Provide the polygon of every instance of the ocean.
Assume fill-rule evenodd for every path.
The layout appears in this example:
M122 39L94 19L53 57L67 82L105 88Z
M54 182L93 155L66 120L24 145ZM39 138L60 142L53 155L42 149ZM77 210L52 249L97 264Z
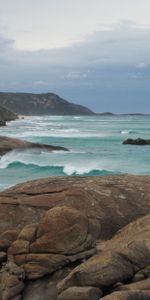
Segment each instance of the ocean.
M32 179L53 176L85 175L84 176L127 174L150 175L150 146L143 146L123 145L122 142L128 138L150 138L150 116L133 116L125 115L123 116L34 116L26 117L8 123L7 127L0 127L0 135L8 136L35 142L44 143L66 147L69 149L69 152L58 151L51 153L43 152L39 153L35 153L31 151L23 151L25 152L13 151L8 153L0 158L0 190L3 190L18 183L27 181Z

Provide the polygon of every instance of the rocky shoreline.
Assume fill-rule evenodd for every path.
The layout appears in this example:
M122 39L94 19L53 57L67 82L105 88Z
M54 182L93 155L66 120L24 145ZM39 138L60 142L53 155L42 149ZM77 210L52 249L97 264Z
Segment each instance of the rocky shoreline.
M68 149L60 146L54 146L46 144L34 143L28 141L22 140L21 140L14 138L2 136L0 136L0 155L3 155L7 153L8 152L15 150L23 151L28 150L34 150L36 153L40 151L52 152L53 151L68 151Z
M0 107L0 127L2 126L6 126L6 122L9 121L16 120L18 118L17 114L11 111L5 107L1 106Z
M53 177L32 181L18 185L0 193L0 261L1 265L0 280L0 299L5 300L95 300L103 299L127 300L150 299L150 176L127 176L85 177Z

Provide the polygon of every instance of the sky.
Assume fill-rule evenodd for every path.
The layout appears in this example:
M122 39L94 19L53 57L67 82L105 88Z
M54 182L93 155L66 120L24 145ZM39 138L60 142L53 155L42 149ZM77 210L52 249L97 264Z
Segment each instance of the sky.
M97 112L111 111L114 112L141 112L150 113L150 0L144 0L58 0L0 0L0 91L19 92L33 92L37 93L50 92L54 92L67 100L87 106Z

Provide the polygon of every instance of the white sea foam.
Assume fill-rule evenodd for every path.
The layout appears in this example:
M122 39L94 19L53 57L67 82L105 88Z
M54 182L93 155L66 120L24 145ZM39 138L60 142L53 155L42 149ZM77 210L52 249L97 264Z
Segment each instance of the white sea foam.
M91 162L91 164L87 166L86 164L86 167L83 163L83 165L79 164L80 165L76 164L75 165L71 164L66 164L63 169L63 172L67 175L74 175L72 174L80 175L87 174L95 170L96 171L103 171L103 168L94 163L92 164Z
M15 163L19 163L23 164L27 166L30 165L34 165L40 167L59 167L63 168L63 172L67 175L77 174L78 175L87 174L92 171L95 170L99 171L106 170L111 172L113 169L109 167L109 163L105 161L96 161L95 156L89 163L88 159L83 160L83 156L85 156L85 153L80 152L81 157L80 155L76 160L74 155L78 155L80 154L74 152L70 152L70 156L65 152L61 151L61 152L56 151L53 153L49 153L41 152L40 154L36 154L31 151L11 151L2 157L0 161L0 169L4 169L9 167L11 164ZM74 158L75 160L73 163Z
M126 134L124 135L129 134L133 132L130 130L123 130L122 129L121 134Z
M69 152L60 151L56 151L52 153L42 152L37 154L33 151L13 151L5 155L0 158L0 188L12 185L19 182L50 175L78 175L91 174L92 171L99 171L103 175L103 170L117 174L121 172L132 174L150 174L149 148L145 147L139 148L124 147L122 144L123 136L132 134L132 137L137 137L141 134L143 138L148 138L150 127L150 123L148 118L142 118L120 117L111 117L83 116L85 117L77 116L31 116L11 122L5 127L0 127L0 135L13 137L21 139L25 139L33 142L37 142L49 144L56 144L71 149Z
M37 128L36 130L32 131L29 130L25 132L11 133L5 133L1 134L1 135L13 137L23 139L28 139L28 137L31 141L31 138L39 137L44 138L42 137L47 137L52 138L50 137L57 138L100 138L112 136L114 135L112 133L110 134L99 132L83 132L76 129L57 130L53 129L55 130L48 129L50 130L44 130L44 131Z

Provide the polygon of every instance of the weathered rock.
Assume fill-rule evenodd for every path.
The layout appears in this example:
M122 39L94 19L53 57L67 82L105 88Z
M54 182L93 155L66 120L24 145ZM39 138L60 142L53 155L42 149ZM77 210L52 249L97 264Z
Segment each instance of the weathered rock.
M31 243L35 241L36 239L37 232L38 226L38 224L36 223L34 224L30 224L25 226L20 233L18 237L18 240L23 240L27 241Z
M48 211L46 215L39 225L35 224L28 225L19 233L18 240L14 241L8 251L8 255L14 255L15 262L19 265L22 265L25 271L27 278L33 279L38 278L51 273L71 262L89 257L94 254L94 249L97 237L99 236L100 227L98 221L96 220L89 219L81 213L78 210L66 207L57 207Z
M32 281L27 283L25 289L23 293L23 300L57 300L57 289L55 284L50 282L49 283L49 278L42 278L44 279L35 280L37 281Z
M125 282L131 280L134 274L140 270L144 268L150 264L150 215L148 215L128 225L119 232L116 236L106 243L101 252L76 268L58 285L59 291L60 293L69 287L78 285L81 286L91 286L100 287L105 289L109 288L113 285L118 282Z
M129 290L149 290L150 292L150 278L148 278L146 279L141 281L135 282L137 283L132 283L121 286L117 289L118 291Z
M10 151L15 150L20 150L18 151L24 150L22 151L29 150L33 150L37 152L42 151L51 152L56 150L60 150L67 151L69 150L63 147L55 146L44 144L34 143L23 140L21 140L13 138L2 136L0 136L0 155L3 155Z
M28 224L35 223L39 223L41 219L45 215L45 211L58 206L65 206L77 209L89 218L93 218L98 220L101 226L100 239L106 239L111 238L114 233L133 220L139 217L150 213L150 176L101 176L99 177L52 177L45 179L36 180L28 182L29 183L20 184L4 192L0 193L0 219L4 221L0 223L0 233L12 228L15 228L19 230Z
M129 291L127 292L116 292L111 294L107 296L102 298L104 300L149 300L150 298L150 291Z
M18 296L12 298L11 300L22 300L22 295L18 295Z
M143 139L141 138L133 139L130 138L126 140L122 143L124 144L135 145L150 145L150 139Z
M11 244L11 242L9 240L5 239L1 239L0 242L0 251L6 251L9 247Z
M19 232L17 230L13 229L12 230L8 230L2 233L0 237L0 239L5 240L7 240L11 242L15 241L17 239Z
M142 280L145 279L144 273L143 275L140 271L136 273L133 277L132 282L137 282Z
M17 265L22 265L26 274L26 278L31 279L35 279L40 278L48 274L51 274L57 270L59 270L65 266L73 263L78 260L79 265L82 260L83 259L87 259L93 255L95 254L95 249L90 249L92 250L84 251L81 253L72 256L68 256L56 254L49 254L45 253L35 254L17 255L13 257Z
M145 268L141 270L137 273L135 275L133 279L133 282L137 282L139 277L141 281L141 277L143 279L149 277L150 277L150 265L148 266Z
M24 287L23 281L22 283L15 275L5 274L3 274L2 285L2 300L7 300L12 299L17 296L21 293Z
M58 296L58 300L92 300L99 300L102 295L102 293L100 289L94 287L90 287L91 286L87 287L73 287L69 288L62 293L62 294Z
M29 253L29 249L30 245L29 241L21 240L16 240L16 241L12 243L12 244L8 250L8 255L14 255L25 254Z
M23 281L25 276L24 274L24 270L16 265L11 258L3 268L1 278L1 291L0 299L5 300L21 299L20 298L21 294L24 288L24 284Z
M139 299L135 296L147 297L149 290L145 290L135 287L139 291L127 290L121 290L129 286L125 283L135 281L137 276L143 276L138 279L144 279L149 276L150 254L150 215L137 219L141 216L150 213L150 176L108 176L110 177L78 178L73 177L65 178L51 178L29 182L10 189L0 194L0 217L3 221L0 225L0 232L4 232L0 237L4 253L9 246L7 254L13 258L13 272L6 266L1 275L3 284L0 288L3 297L9 295L8 300L19 300L23 292L23 300L37 299L57 299L56 283L51 284L53 280L57 282L60 299L75 289L76 293L71 293L80 299L77 292L86 289L90 286L92 290L101 288L104 294L118 288L117 297L127 297L115 299ZM101 239L108 239L119 229L128 223L130 224L121 230L110 240L105 241ZM12 275L15 276L16 283L13 290L11 286ZM22 270L20 276L14 266ZM89 294L83 293L82 300ZM95 248L96 238L101 238L97 243ZM118 282L123 286L117 287ZM139 220L130 223L134 219ZM27 280L23 281L25 275ZM112 293L112 298L116 293Z
M2 252L1 250L0 255L0 264L6 261L7 257L7 256L6 252Z
M98 220L90 220L79 211L78 210L66 207L57 207L47 211L46 215L39 226L36 234L37 238L30 246L30 252L37 252L35 253L47 252L59 254L76 254L86 250L93 247L100 233L100 226Z
M9 230L7 231L2 234L1 233L0 240L0 251L8 251L6 250L10 247L11 243L17 239L18 233L16 230Z

